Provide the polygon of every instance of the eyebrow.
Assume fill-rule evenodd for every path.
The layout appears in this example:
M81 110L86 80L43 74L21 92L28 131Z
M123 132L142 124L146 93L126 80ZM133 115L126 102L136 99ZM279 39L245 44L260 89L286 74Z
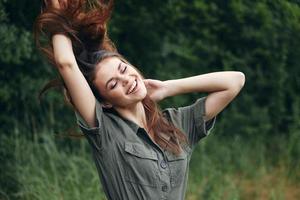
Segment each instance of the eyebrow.
M106 86L105 86L107 90L109 82L113 80L113 78L110 78L106 83ZM118 66L118 70L120 70L122 62L120 62Z

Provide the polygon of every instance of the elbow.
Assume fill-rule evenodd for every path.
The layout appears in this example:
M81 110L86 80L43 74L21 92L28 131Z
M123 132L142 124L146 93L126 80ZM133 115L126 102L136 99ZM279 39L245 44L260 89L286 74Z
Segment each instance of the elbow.
M231 91L232 95L236 96L244 86L246 78L245 79L245 74L242 72L237 71L236 73L235 71L231 80L231 85L229 90Z
M239 89L242 89L245 83L246 77L245 79L245 74L242 72L237 72L236 84Z

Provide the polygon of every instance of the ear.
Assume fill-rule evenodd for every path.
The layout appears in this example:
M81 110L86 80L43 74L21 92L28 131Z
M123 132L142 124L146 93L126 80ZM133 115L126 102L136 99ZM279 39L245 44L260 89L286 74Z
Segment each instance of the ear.
M113 107L112 104L111 104L107 102L102 102L102 104L101 104L103 108L104 108L108 109Z

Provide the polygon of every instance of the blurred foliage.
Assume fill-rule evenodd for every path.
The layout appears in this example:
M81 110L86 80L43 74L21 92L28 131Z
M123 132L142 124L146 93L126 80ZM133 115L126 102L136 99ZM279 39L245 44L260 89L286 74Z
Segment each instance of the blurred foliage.
M245 87L240 95L226 111L219 121L220 134L227 135L233 132L247 136L255 134L287 134L299 129L300 105L300 98L297 94L300 84L299 79L300 69L298 65L300 57L300 9L298 1L279 0L275 1L242 1L238 0L224 1L215 0L211 1L184 1L174 0L160 1L156 0L148 1L130 0L126 1L117 1L110 25L110 35L121 53L142 70L147 77L165 80L221 70L236 70L243 71L246 75L247 81ZM14 0L0 0L0 57L1 71L0 106L4 114L0 116L2 124L1 131L8 132L13 126L22 126L34 133L45 127L49 127L55 131L62 131L73 124L73 115L71 109L66 109L61 96L58 92L50 92L39 105L37 95L43 84L57 75L56 70L50 66L34 47L32 33L32 25L40 9L40 2L31 0L18 1ZM196 94L192 94L168 99L162 102L162 107L183 105L200 96Z
M239 70L245 72L247 81L245 87L240 95L230 108L224 113L225 117L221 118L221 122L218 126L222 135L234 133L251 136L258 133L263 134L287 134L299 128L299 117L300 99L296 92L300 87L300 83L297 76L300 71L297 62L300 57L300 37L298 33L300 28L300 10L299 3L287 1L241 1L237 0L225 1L179 1L152 1L148 3L141 1L125 1L117 4L112 24L111 34L115 40L120 51L152 77L164 79L176 78L214 71L225 70ZM191 99L176 100L166 102L162 106L167 106L171 103L187 103Z
M300 127L300 81L299 77L300 49L300 2L296 0L231 0L227 1L219 0L197 0L185 1L177 0L153 1L129 0L115 2L115 8L109 28L109 34L119 50L131 63L141 69L147 78L154 78L163 80L178 78L216 71L229 70L238 70L244 72L246 76L246 84L240 94L224 112L220 114L217 126L217 134L225 138L232 137L255 138L261 135L268 137L277 137L288 136L299 133ZM38 92L46 82L57 76L57 71L47 63L34 46L32 32L33 23L40 10L40 1L34 0L0 0L0 107L2 112L1 117L0 135L6 135L4 141L17 130L26 130L20 134L32 139L39 133L45 130L50 133L62 133L75 124L73 113L64 103L61 93L54 90L46 94L40 103L37 98ZM191 94L167 99L160 103L162 107L187 105L200 96L205 94ZM4 151L9 143L0 147L1 159L8 161L7 165L0 165L1 172L7 166L14 166L14 155ZM272 149L275 153L282 150L272 143L273 140L268 142L267 149Z

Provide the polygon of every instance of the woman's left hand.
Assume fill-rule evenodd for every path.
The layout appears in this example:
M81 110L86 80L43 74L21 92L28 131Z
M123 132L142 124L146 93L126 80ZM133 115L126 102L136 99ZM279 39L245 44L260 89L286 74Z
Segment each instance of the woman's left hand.
M149 96L152 100L157 102L163 100L166 96L167 98L167 86L165 82L158 80L150 79L147 79L143 80L147 90L147 92Z

